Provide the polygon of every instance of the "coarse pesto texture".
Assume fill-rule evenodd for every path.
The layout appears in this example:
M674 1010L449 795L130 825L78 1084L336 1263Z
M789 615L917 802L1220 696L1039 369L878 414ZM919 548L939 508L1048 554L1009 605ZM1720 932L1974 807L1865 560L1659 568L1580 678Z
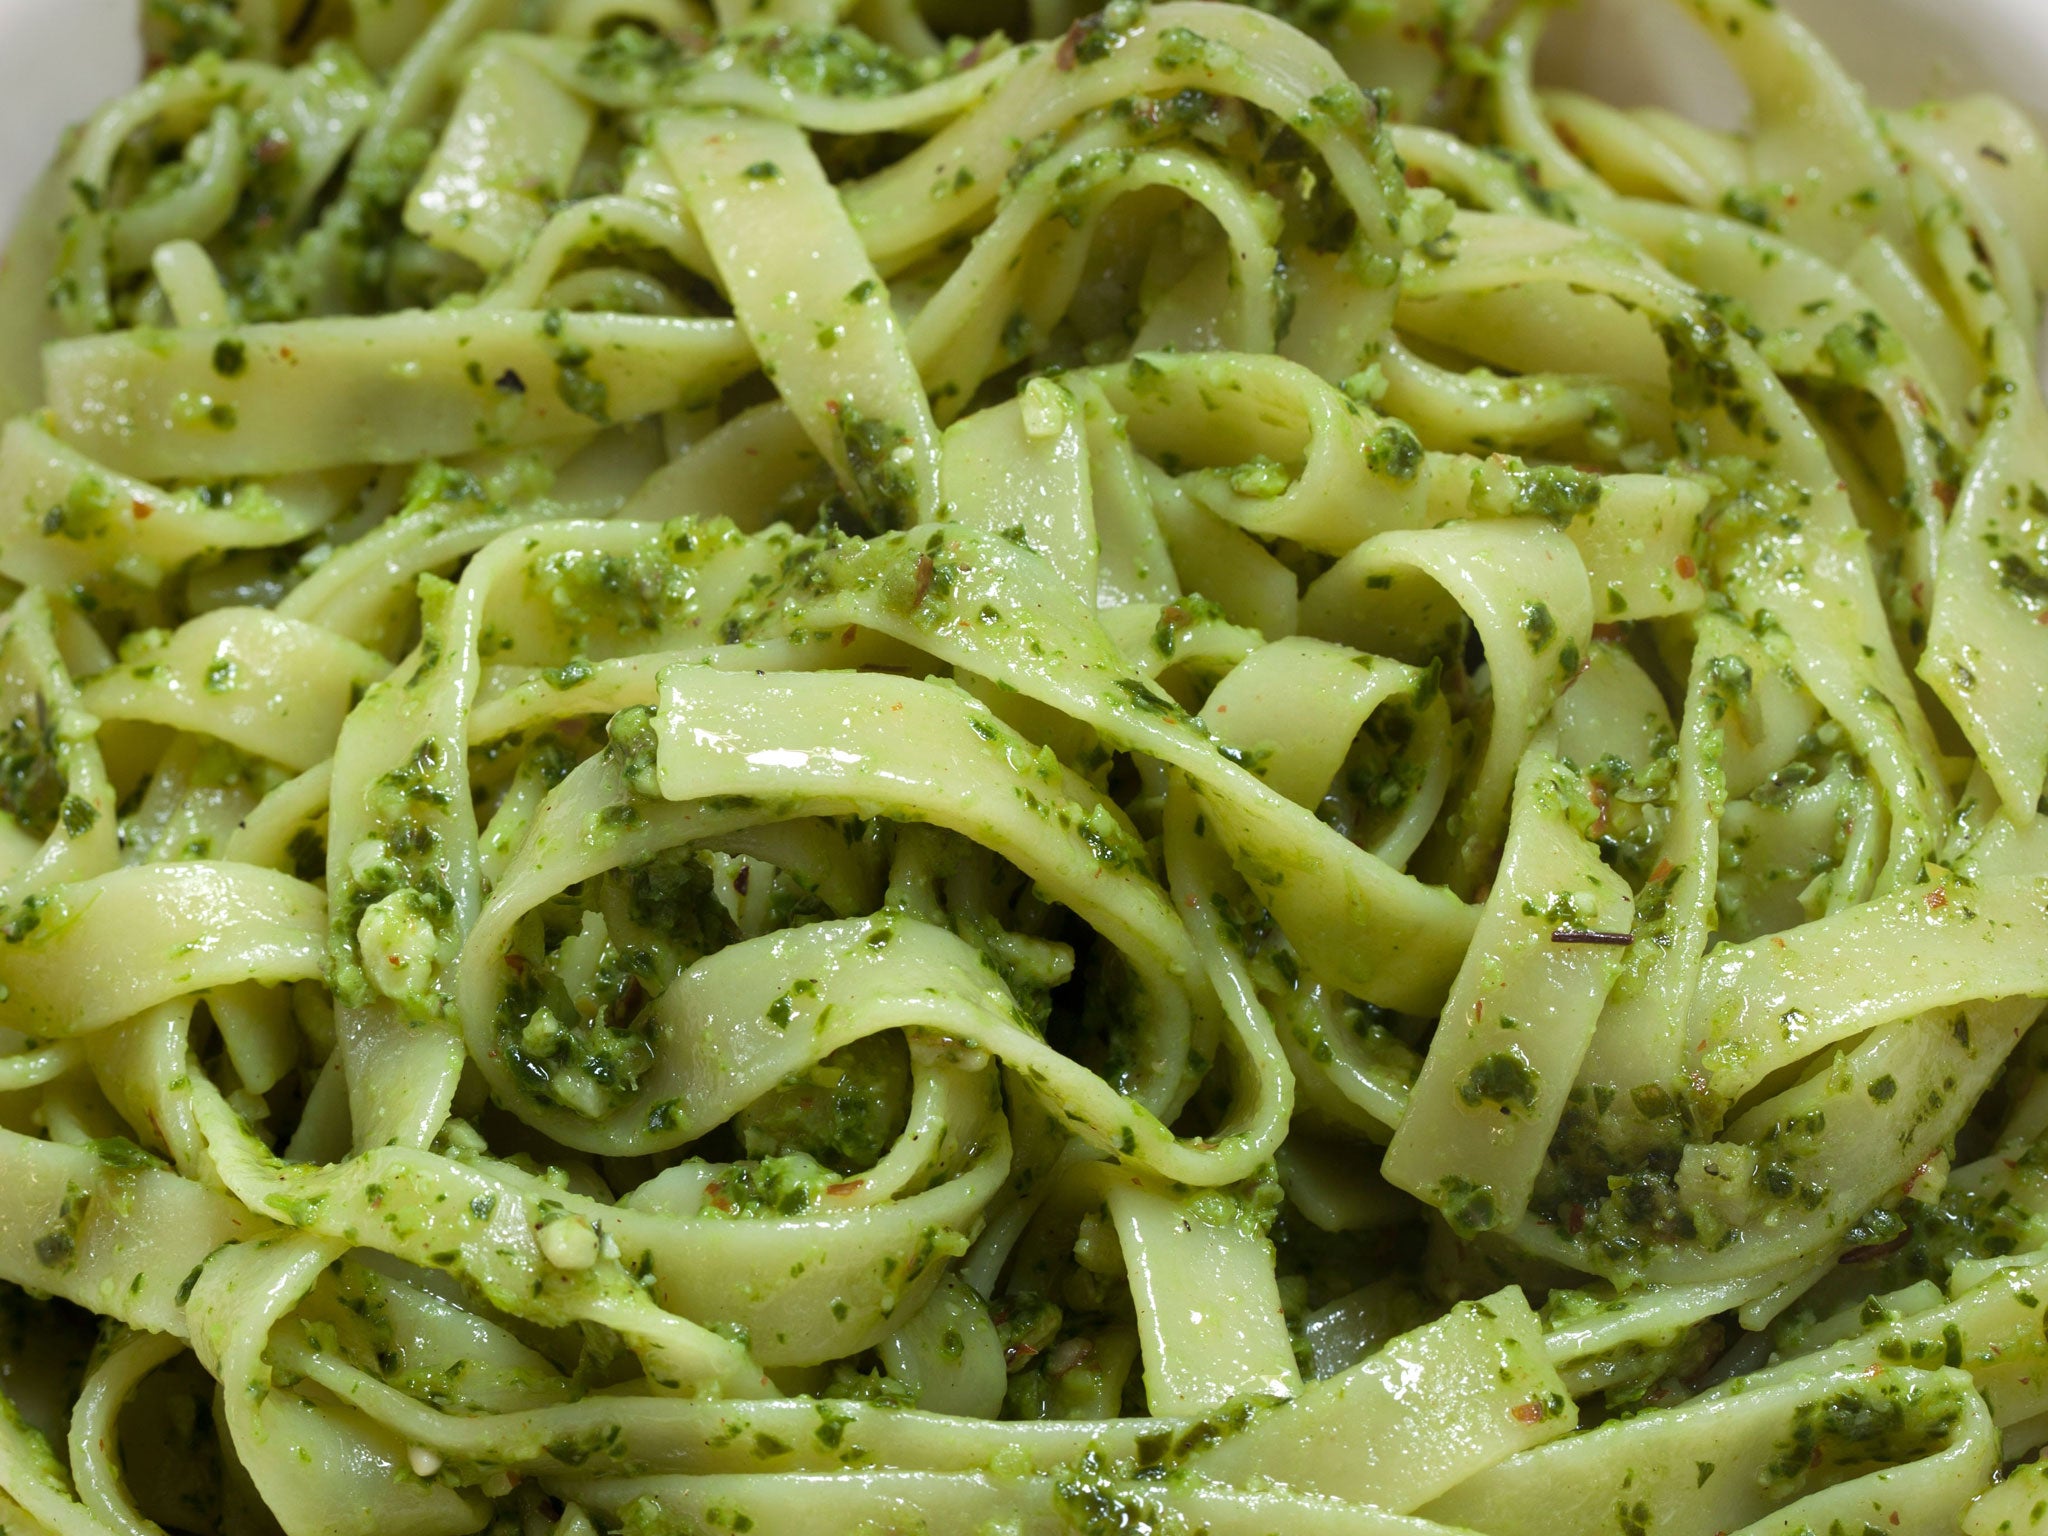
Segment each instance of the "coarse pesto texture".
M2042 1522L2022 1456L2047 1424L2048 864L2038 820L2048 769L2048 419L2036 384L2048 151L2017 109L1981 95L1880 112L1792 11L1765 0L1686 0L1753 102L1736 133L1552 83L1554 5L1395 0L992 5L665 0L149 1L146 78L67 140L0 272L0 1521L28 1536L623 1536L1326 1531L1358 1536L2019 1531Z

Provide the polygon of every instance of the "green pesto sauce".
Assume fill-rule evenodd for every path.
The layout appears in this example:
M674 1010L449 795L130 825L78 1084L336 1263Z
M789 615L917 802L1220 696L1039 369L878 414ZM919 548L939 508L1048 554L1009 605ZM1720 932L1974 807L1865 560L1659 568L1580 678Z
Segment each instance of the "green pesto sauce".
M1460 1099L1468 1108L1491 1107L1506 1115L1534 1109L1540 1084L1539 1075L1515 1049L1489 1054L1474 1064L1457 1090Z
M1781 1498L1812 1481L1830 1481L1864 1467L1906 1464L1944 1447L1962 1421L1963 1407L1954 1388L1892 1378L1871 1387L1840 1391L1797 1408L1771 1462L1759 1474L1765 1488Z
M754 1102L734 1117L733 1126L748 1159L771 1159L799 1152L836 1173L847 1174L874 1166L900 1135L908 1116L910 1085L908 1053L899 1032L866 1037L839 1049Z
M25 831L37 839L49 836L66 806L66 784L57 755L56 729L41 693L17 710L0 730L0 807ZM88 829L95 814L88 802L79 801L85 821L79 832Z

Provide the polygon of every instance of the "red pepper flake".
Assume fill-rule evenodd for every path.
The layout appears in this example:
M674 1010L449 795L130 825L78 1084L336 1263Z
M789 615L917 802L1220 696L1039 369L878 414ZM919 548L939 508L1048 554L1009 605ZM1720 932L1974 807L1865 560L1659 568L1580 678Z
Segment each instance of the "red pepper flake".
M645 998L644 986L636 976L630 979L625 989L612 1005L605 1019L609 1027L624 1028L631 1019L637 1015Z
M150 503L139 497L131 499L131 514L134 520L138 521L145 520L153 515L153 508Z
M915 568L916 584L912 608L920 606L928 594L933 583L934 575L934 565L929 555L921 553L918 557Z
M1649 878L1649 883L1659 883L1670 877L1673 872L1673 866L1669 858L1660 860L1653 870Z
M1566 1206L1566 1228L1569 1234L1576 1236L1583 1232L1585 1224L1586 1211L1583 1205L1576 1203Z
M1596 623L1593 628L1593 638L1597 641L1617 641L1623 639L1627 632L1626 627L1623 623Z
M1411 165L1405 169L1405 180L1407 185L1412 188L1423 188L1431 185L1431 178L1427 170L1419 166Z
M1548 1416L1545 1406L1540 1400L1533 1400L1517 1404L1509 1410L1511 1417L1518 1422L1531 1425L1543 1422Z
M1688 580L1693 579L1697 574L1697 565L1693 557L1689 554L1680 554L1674 562L1674 569L1680 578Z
M849 647L854 643L857 633L857 626L849 625L840 636L839 644L843 647Z
M1945 510L1952 511L1958 498L1958 487L1953 483L1946 480L1936 481L1933 487L1933 493L1937 500L1941 502Z
M1594 781L1588 785L1589 796L1595 805L1598 815L1588 832L1595 840L1609 832L1609 815L1611 804L1609 792L1603 784Z
M1926 906L1930 913L1936 913L1944 909L1948 902L1945 887L1937 887L1923 896Z
M1083 22L1077 21L1071 26L1063 37L1056 51L1056 66L1062 72L1071 72L1076 68L1078 43L1082 32Z
M1838 1262L1843 1265L1860 1265L1878 1262L1898 1252L1909 1242L1911 1234L1908 1230L1883 1243L1860 1245L1845 1251Z
M730 1199L724 1194L722 1182L714 1181L706 1186L704 1193L706 1201L723 1213L730 1213L734 1208Z
M831 1184L826 1187L825 1191L826 1195L842 1197L853 1193L861 1188L864 1183L864 1179L852 1179Z

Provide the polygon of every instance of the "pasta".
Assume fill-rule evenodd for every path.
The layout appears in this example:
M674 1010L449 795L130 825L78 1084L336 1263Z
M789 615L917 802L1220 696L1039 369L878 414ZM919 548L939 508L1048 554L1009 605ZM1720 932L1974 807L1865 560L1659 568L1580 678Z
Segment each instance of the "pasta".
M1775 0L1683 0L1753 100L1739 134L1537 83L1546 2L1021 0L183 0L144 6L150 71L66 143L0 273L0 1283L0 1522L17 1536L696 1536L703 1532L1711 1536L2040 1530L2048 1411L2048 424L2038 380L2048 149L2016 108L1983 96L1882 113Z

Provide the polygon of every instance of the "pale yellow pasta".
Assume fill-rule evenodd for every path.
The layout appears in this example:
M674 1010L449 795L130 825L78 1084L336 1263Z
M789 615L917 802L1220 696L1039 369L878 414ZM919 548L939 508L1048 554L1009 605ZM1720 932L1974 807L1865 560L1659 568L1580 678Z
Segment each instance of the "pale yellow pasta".
M943 5L900 0L202 0L144 7L150 73L73 138L21 219L0 284L0 1522L27 1536L930 1536L1998 1533L2044 1524L2032 1452L2048 1442L2048 831L2048 422L2037 377L2048 152L2019 110L1986 97L1880 113L1800 21L1768 0L1684 0L1753 100L1740 133L1538 81L1549 1Z

